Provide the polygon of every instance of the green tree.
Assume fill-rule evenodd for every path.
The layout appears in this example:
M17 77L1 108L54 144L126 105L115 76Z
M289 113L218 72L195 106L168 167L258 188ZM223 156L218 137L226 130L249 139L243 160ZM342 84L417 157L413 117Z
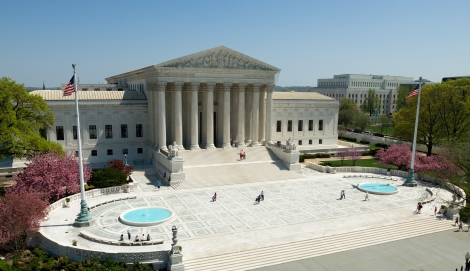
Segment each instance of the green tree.
M92 172L92 176L90 180L88 182L89 185L92 185L97 188L102 188L122 185L127 183L127 178L126 174L114 168L102 168Z
M40 136L40 129L49 129L54 123L54 117L43 98L36 95L29 94L23 84L18 84L9 78L4 77L0 79L0 159L10 156L16 158L20 158L24 156L53 150L59 153L63 153L61 145L56 143L50 142Z
M392 118L390 116L381 114L377 118L376 123L380 128L380 133L383 133L383 130L388 128L392 126L393 124Z
M374 111L376 108L379 112L381 108L381 104L380 99L376 93L374 89L370 89L369 88L368 93L364 101L360 106L360 108L363 112L368 113L370 117L374 112Z
M356 103L352 100L348 98L344 98L340 100L338 118L338 122L343 125L344 130L345 129L347 128L349 124L353 123L354 117L358 112L358 107Z
M448 81L443 83L431 84L422 86L419 123L417 141L421 144L425 144L428 149L427 155L431 155L433 144L469 140L470 138L470 79L459 79ZM394 114L395 134L409 141L413 141L414 125L418 96L414 96L406 100L406 105Z
M361 130L365 130L365 129L369 122L369 116L366 116L368 115L361 113L357 113L359 114L355 114L354 118L354 122L355 126L361 129Z
M395 101L396 107L396 111L400 111L399 110L407 105L406 102L406 97L408 96L412 89L413 89L417 86L415 85L414 85L410 88L409 86L401 85L400 84L397 90L398 95L396 100Z

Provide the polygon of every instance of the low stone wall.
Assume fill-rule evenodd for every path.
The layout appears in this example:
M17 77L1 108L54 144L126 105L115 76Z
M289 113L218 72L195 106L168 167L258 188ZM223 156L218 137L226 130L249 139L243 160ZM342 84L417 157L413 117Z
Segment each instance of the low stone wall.
M88 198L92 198L104 195L112 194L125 193L134 191L136 188L133 183L130 183L125 185L105 188L88 190L89 191L85 191L85 197ZM66 198L63 198L53 203L49 206L49 211L51 212L59 208L62 208L66 206ZM81 195L82 194L78 193L73 195L68 196L71 202L79 200L81 200Z
M301 172L301 165L299 161L300 152L295 150L289 150L283 149L273 146L269 145L266 145L266 148L269 150L285 164L290 171Z
M132 248L128 246L128 249L123 248L122 251L114 252L100 251L91 249L53 241L45 237L39 232L37 235L37 245L44 249L54 256L59 257L65 255L73 261L81 261L87 259L97 258L101 261L104 261L108 257L117 261L123 261L129 264L133 263L134 261L138 261L142 263L151 262L154 264L154 268L161 269L166 268L169 259L168 250L162 249L159 251L155 249L155 246L148 246L148 251L142 252L132 252Z
M327 170L326 169L324 166L319 165L315 163L310 162L306 162L306 167L309 168L310 168L323 173Z
M170 173L171 181L171 185L181 182L185 180L185 174L183 170L183 166L184 162L183 158L179 157L168 157L164 154L157 150L153 150L154 159L153 160L154 166L159 176L163 176L166 171L167 177Z

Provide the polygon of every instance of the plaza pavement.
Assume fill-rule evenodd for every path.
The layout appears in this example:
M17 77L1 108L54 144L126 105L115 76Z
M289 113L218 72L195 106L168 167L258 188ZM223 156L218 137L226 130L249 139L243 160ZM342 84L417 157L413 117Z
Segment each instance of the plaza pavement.
M153 239L165 240L164 245L154 246L156 250L170 249L173 224L178 227L178 244L182 246L186 270L230 270L218 267L217 257L211 263L211 257L216 257L244 252L257 251L264 248L288 246L293 243L304 242L321 238L385 227L393 227L402 223L414 223L414 228L429 222L429 215L414 215L416 204L428 195L423 185L415 188L400 187L400 192L390 196L370 195L371 202L364 202L364 194L353 187L356 183L371 182L371 178L343 178L343 174L325 174L305 169L302 177L293 179L174 190L169 187L163 187L159 192L154 185L157 178L152 169L137 169L134 174L137 184L137 190L125 196L137 195L136 199L109 203L91 211L95 224L85 229L92 234L116 240L128 230L134 235L150 234ZM41 232L50 239L71 243L73 239L79 239L78 245L100 251L123 251L123 246L110 246L89 241L78 236L80 229L72 227L72 223L79 209L79 202L73 202L70 209L61 209L51 213L49 220L42 224ZM174 212L174 218L159 225L148 227L134 227L121 224L117 219L120 213L130 209L147 206L164 207ZM87 205L91 206L124 195L118 194L89 199ZM232 270L251 270L256 258L239 268L234 265ZM258 205L254 205L254 199L262 190L265 194L265 200ZM381 179L377 182L400 185L403 180L395 181ZM450 199L450 192L440 191L441 200ZM346 199L339 201L339 194L342 189L346 190ZM216 203L210 201L214 191L218 194ZM128 247L134 251L148 249L145 247ZM276 262L263 262L261 266L269 266ZM293 259L285 258L281 262L287 262ZM199 259L208 259L202 265ZM434 231L443 231L442 227Z

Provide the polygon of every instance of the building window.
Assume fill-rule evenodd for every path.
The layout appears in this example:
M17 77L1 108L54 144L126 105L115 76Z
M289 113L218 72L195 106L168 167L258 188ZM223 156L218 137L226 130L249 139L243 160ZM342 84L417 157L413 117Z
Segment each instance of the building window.
M121 138L128 138L128 135L127 124L122 124L121 127Z
M309 125L308 129L309 131L313 131L313 120L309 120Z
M56 136L57 140L64 140L64 131L63 126L56 126Z
M40 132L40 136L45 139L47 140L47 133L46 129L42 129L42 127L39 132Z
M303 120L298 120L298 131L303 131Z
M91 156L97 156L97 150L91 150Z
M288 120L288 122L287 131L290 132L292 131L292 120Z
M112 125L105 125L105 136L106 138L110 138L114 137L112 135Z
M282 121L277 121L276 130L276 132L281 132L282 126Z
M138 154L142 154L143 152L143 148L137 148L137 152Z
M318 130L321 131L323 130L323 120L319 120L319 126Z
M322 144L322 139L319 139L319 144Z
M107 149L107 155L113 155L113 149Z
M312 140L309 140L309 145L312 145Z
M302 145L302 140L298 140L298 145Z
M73 139L76 140L77 138L77 126L73 126Z
M143 137L142 124L136 124L136 137Z
M90 139L97 139L96 125L89 125L89 131Z
M128 153L128 149L126 148L124 149L122 149L122 154L127 155Z

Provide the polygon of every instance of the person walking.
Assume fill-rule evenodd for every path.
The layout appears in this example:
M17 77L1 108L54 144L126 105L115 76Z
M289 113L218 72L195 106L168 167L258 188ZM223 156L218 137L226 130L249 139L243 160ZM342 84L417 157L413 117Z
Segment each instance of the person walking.
M343 189L340 194L340 200L344 199L342 198L346 199L345 195L345 191Z
M261 196L261 200L264 201L264 193L265 192L261 191L260 196Z
M239 154L240 160L239 158L240 162L243 158L243 154L241 151Z
M246 154L247 153L243 152L243 160L246 160Z
M418 204L418 214L421 214L421 210L423 206L422 205L420 201Z
M131 234L129 230L127 231L128 239L129 240L131 240Z
M462 230L463 232L463 224L461 219L459 222L459 226L458 231Z
M456 226L457 225L459 221L459 217L456 217L454 226Z
M434 214L436 217L437 211L437 206L434 206Z
M147 241L150 241L151 239L149 234L147 234Z
M368 191L366 191L365 200L363 201L370 201Z
M213 201L215 202L217 198L217 194L215 193L214 192Z
M158 191L160 191L161 184L160 180L158 180L157 185Z
M119 241L124 241L124 235L122 233Z

